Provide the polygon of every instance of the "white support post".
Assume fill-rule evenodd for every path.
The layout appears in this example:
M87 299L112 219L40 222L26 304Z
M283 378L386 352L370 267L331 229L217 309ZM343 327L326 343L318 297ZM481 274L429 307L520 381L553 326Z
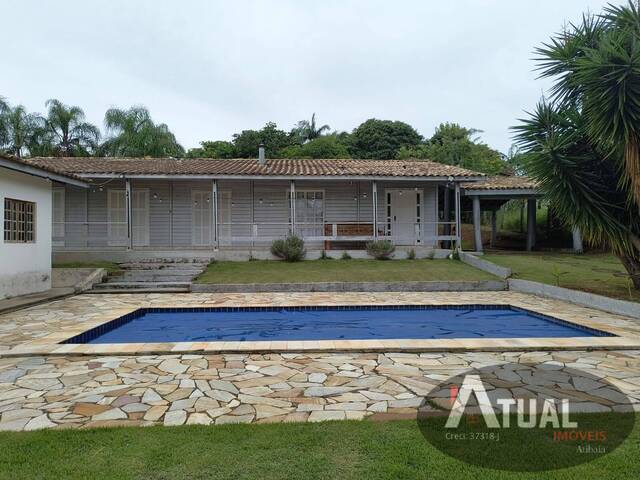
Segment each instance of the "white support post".
M377 183L374 179L372 182L372 195L373 217L373 233L374 239L378 239L378 198L377 187Z
M581 254L585 252L584 251L581 233L579 228L578 227L574 227L572 231L573 247L574 254L575 253Z
M481 253L483 249L482 243L481 226L481 210L480 199L477 195L472 197L473 211L474 238L474 245L475 251Z
M128 249L133 249L133 242L132 219L132 192L131 181L127 178L125 181L125 195L126 215L127 229Z
M218 189L217 180L213 179L211 187L212 217L212 228L213 242L212 242L216 249L220 248L219 247L219 238L218 215Z
M291 231L291 235L295 235L295 214L296 214L295 210L296 196L295 185L295 181L291 179L290 184L290 203Z
M490 244L491 248L494 248L497 243L497 211L498 210L494 209L491 212L491 235Z
M462 249L461 236L461 208L460 187L459 183L455 183L455 211L456 233L456 247L459 251Z
M527 226L526 249L527 251L531 251L535 247L536 239L536 198L528 198L527 201Z

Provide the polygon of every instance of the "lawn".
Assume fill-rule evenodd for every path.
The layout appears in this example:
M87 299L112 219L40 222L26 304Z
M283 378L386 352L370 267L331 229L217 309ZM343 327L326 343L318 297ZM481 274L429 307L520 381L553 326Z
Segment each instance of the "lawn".
M352 260L315 260L290 263L281 261L213 262L195 282L200 283L283 283L336 282L385 282L416 281L479 280L496 279L491 275L455 260L390 260L386 261L350 259Z
M68 262L54 263L52 268L102 268L106 269L108 273L118 272L121 269L117 263L106 261L93 261L91 262Z
M105 479L282 479L412 479L416 478L469 480L488 479L625 479L640 478L640 429L636 427L631 436L617 450L592 462L561 470L539 473L513 473L480 468L454 459L437 450L422 437L416 422L407 420L386 422L348 421L308 424L289 424L159 427L45 431L18 433L0 433L0 479ZM533 448L527 455L514 458L514 463L535 461L536 453Z
M558 283L562 287L584 291L626 300L640 301L640 292L632 289L630 297L629 290L630 284L625 270L619 260L611 254L585 254L581 255L554 253L523 253L511 254L491 253L482 257L497 264L511 268L515 277L554 285Z

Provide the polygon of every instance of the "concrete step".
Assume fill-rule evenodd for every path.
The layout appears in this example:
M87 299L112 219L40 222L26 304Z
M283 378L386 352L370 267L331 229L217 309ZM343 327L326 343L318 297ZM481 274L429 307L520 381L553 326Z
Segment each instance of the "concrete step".
M127 278L138 277L142 279L149 278L160 275L165 276L179 276L185 278L192 278L202 273L202 270L192 269L160 269L158 270L125 270L119 275L113 275L123 278Z
M96 294L113 294L136 293L136 294L143 293L190 293L190 288L156 287L158 288L139 288L135 289L115 288L105 288L93 289L83 293Z
M159 273L143 276L137 275L126 275L109 277L106 283L109 284L126 282L137 283L175 282L186 282L190 283L196 275L166 275Z
M208 263L168 263L150 262L146 263L134 262L130 262L126 263L123 263L118 266L124 270L161 270L165 269L178 270L202 270L207 267Z
M122 289L135 290L149 288L147 289L167 288L190 289L191 282L176 282L172 281L164 282L160 281L156 282L143 282L121 281L117 281L113 282L109 282L100 284L94 286L94 290L111 289Z

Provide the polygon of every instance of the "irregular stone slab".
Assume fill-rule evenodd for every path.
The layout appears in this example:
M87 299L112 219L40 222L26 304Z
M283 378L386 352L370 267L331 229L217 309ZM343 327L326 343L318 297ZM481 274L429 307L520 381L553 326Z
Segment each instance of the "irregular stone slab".
M235 385L231 381L217 380L210 380L209 383L212 389L217 390L225 391L234 394L238 394L239 392Z
M96 403L76 403L73 408L73 412L76 414L91 417L98 414L111 409L111 405L100 405Z
M220 405L218 401L212 398L206 397L202 397L197 399L194 405L196 412L201 412L214 409L219 407Z
M306 389L303 396L312 397L320 397L331 396L348 392L353 391L357 389L357 387L311 387Z
M0 431L22 431L24 427L30 420L30 418L23 418L21 419L15 420L8 422L0 422Z
M172 411L166 413L164 417L164 426L176 426L181 425L185 423L187 418L187 413L183 410L178 410Z
M31 418L36 417L42 414L40 410L29 408L21 408L19 409L6 411L2 413L1 420L3 422L9 422L20 419L25 418Z
M250 423L254 420L254 415L243 415L239 416L227 415L223 415L218 417L215 421L216 424L231 424L246 423Z
M122 407L122 410L128 413L130 413L145 412L151 408L151 406L146 404L140 403L131 403Z
M366 410L367 404L363 402L346 402L342 403L330 404L325 406L325 410L338 410L347 411Z
M160 406L152 406L145 414L143 418L148 421L156 421L160 419L164 414L169 407L165 405Z
M387 412L387 410L388 406L386 401L381 401L373 404L368 407L367 410L371 412L377 412L382 413Z
M205 391L205 395L221 402L227 403L231 401L236 398L232 393L226 391L220 390L210 390L206 392Z
M308 377L308 382L313 383L322 383L327 379L327 375L323 373L310 373Z
M174 374L180 374L185 372L189 367L188 365L184 365L177 359L167 359L158 365L158 368L163 371Z
M0 383L14 383L15 381L26 373L26 371L22 369L15 368L15 369L6 370L0 372Z
M44 414L37 417L33 418L25 425L24 430L27 431L38 430L46 428L51 428L56 426L56 423L50 421L46 414Z
M225 407L221 407L219 408L211 409L206 412L210 417L214 419L222 415L229 414L227 413L231 412L231 408Z
M125 412L124 412L119 408L113 408L111 409L93 416L92 419L93 421L110 420L126 419L128 418Z
M346 419L346 415L344 411L312 411L308 418L308 422L318 422L334 420L341 420Z
M184 399L176 401L172 403L169 409L169 411L181 410L185 410L193 407L197 399L194 399L190 398L188 399Z
M212 423L212 419L205 413L193 413L187 418L186 424L191 425L208 425Z
M56 389L64 387L58 380L57 378L25 378L23 377L16 381L16 385L27 389L36 390L51 390Z
M256 415L256 419L261 419L275 416L284 415L290 413L291 409L284 409L275 407L268 405L256 405L255 408Z
M281 400L273 398L248 395L242 394L238 394L238 400L243 403L251 404L255 404L270 405L276 407L289 407L292 405L291 402Z

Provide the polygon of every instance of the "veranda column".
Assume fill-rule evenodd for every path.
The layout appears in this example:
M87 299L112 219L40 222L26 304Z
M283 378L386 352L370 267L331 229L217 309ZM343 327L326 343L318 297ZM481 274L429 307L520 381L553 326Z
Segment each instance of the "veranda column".
M527 201L527 229L526 250L531 251L535 247L536 239L536 198L528 198Z
M573 249L574 253L578 253L580 254L584 252L582 239L580 230L578 227L574 227L572 231L573 247Z
M374 239L378 239L378 200L377 187L377 183L374 179L372 182L372 199L373 221L373 233Z
M473 209L474 238L474 246L476 252L482 252L483 248L482 244L481 227L481 210L480 199L477 195L472 197Z
M494 209L491 212L491 229L490 248L494 248L497 242L497 211L498 210Z
M132 222L132 192L131 181L127 178L125 181L125 202L126 212L127 232L128 248L131 249L133 248Z
M456 233L456 249L462 249L461 238L461 208L460 187L459 183L455 183L455 211Z
M212 215L212 242L216 249L219 247L219 237L218 230L219 232L218 221L218 189L217 180L213 179L211 187L212 188L211 193Z
M445 235L451 235L451 225L447 222L451 222L451 192L449 188L445 185L444 189L443 202L443 220L445 223L443 233ZM450 248L452 243L448 240L443 243L443 248Z
M294 180L290 180L290 215L291 219L290 221L291 235L295 235L295 205L296 201L295 182Z

